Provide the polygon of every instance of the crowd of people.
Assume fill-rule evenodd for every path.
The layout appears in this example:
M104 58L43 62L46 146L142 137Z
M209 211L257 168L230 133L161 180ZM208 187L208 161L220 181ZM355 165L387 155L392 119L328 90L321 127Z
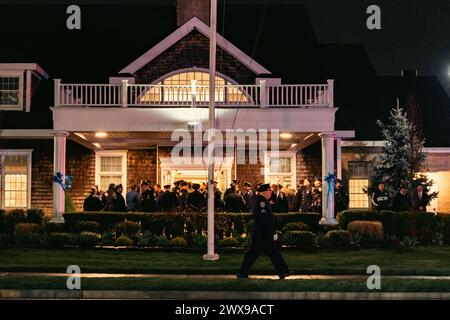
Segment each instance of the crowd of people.
M423 185L418 185L412 196L408 193L408 189L404 186L400 186L400 189L396 195L392 199L386 191L385 188L386 187L385 182L380 182L377 187L377 189L372 195L372 205L375 210L391 210L400 212L401 211L414 211L418 212L422 211L426 211L426 208L430 201L429 197L425 191Z
M92 187L89 195L84 202L84 211L115 211L120 212L135 211L149 212L183 210L203 212L207 209L208 189L207 183L193 183L183 180L175 181L173 185L164 185L162 189L159 184L153 184L148 180L142 180L139 185L133 184L125 195L122 184L110 184L108 190L104 192L99 190L97 186ZM294 212L322 212L322 181L317 177L312 185L310 180L306 178L300 186L295 191L287 187L276 184L271 185L272 194L269 202L273 211L277 213ZM216 211L237 212L252 212L258 193L258 187L263 184L258 182L254 185L248 181L243 182L241 190L239 180L233 180L228 189L223 193L217 189L217 181L214 182L215 186L214 205ZM349 199L348 194L343 187L341 180L337 180L335 191L335 209L336 213L348 208Z

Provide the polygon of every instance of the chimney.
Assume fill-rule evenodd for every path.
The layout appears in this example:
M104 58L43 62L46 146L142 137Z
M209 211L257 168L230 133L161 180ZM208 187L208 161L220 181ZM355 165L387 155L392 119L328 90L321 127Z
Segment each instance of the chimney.
M195 16L208 25L210 24L210 0L176 0L177 22L177 27L179 27L188 21Z
M405 78L417 77L418 75L418 70L416 69L408 69L406 70L402 70L401 72L401 76Z

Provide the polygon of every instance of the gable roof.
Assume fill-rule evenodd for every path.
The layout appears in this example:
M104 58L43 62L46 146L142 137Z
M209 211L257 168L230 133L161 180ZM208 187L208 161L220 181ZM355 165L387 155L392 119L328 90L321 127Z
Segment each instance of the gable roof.
M129 74L133 74L162 53L187 35L194 29L198 30L202 34L209 39L210 33L210 27L196 17L192 17L188 22L181 26L157 44L119 72L119 74L127 73ZM271 72L258 63L234 45L219 34L217 34L217 45L227 52L256 74L258 75L263 74L271 74Z

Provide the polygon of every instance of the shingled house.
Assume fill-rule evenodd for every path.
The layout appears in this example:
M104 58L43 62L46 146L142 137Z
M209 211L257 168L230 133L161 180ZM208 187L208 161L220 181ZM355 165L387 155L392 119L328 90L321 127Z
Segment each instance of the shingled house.
M176 28L145 51L134 52L133 46L141 45L146 39L125 41L127 55L117 59L126 62L118 69L112 68L102 82L95 66L102 61L91 63L90 73L75 77L82 81L65 81L63 70L82 68L86 61L69 59L74 65L48 61L49 75L39 66L40 61L24 63L14 56L0 55L0 105L1 112L0 153L2 157L1 208L38 207L58 219L64 211L64 193L59 185L51 181L57 171L73 176L73 186L69 191L79 211L91 185L99 185L104 191L110 183L122 183L126 187L143 179L162 184L172 183L176 180L207 181L206 165L198 161L188 164L171 161L171 152L177 143L170 138L176 129L192 130L202 125L207 128L209 94L208 89L209 38L208 1L179 1L177 5ZM256 163L237 163L236 157L225 157L218 163L215 175L223 191L232 180L277 182L292 188L306 177L324 176L333 171L349 186L351 208L369 208L371 203L360 187L368 184L370 172L382 145L375 119L384 119L398 98L405 103L413 98L421 106L431 175L441 196L430 208L450 212L450 134L449 129L450 99L436 78L404 74L400 77L380 77L376 75L363 49L358 45L321 45L316 39L304 7L298 7L303 40L301 52L295 51L296 43L276 43L285 60L270 59L273 49L270 37L260 43L259 54L247 53L221 35L217 35L218 52L216 88L217 127L224 132L228 129L280 130L280 151L276 157L268 153L261 155ZM324 222L334 222L333 212L324 206ZM35 55L23 57L28 61L39 55L40 46L29 48ZM62 51L57 61L66 61ZM252 146L246 144L247 158ZM273 8L273 13L286 8ZM168 17L174 8L167 8Z

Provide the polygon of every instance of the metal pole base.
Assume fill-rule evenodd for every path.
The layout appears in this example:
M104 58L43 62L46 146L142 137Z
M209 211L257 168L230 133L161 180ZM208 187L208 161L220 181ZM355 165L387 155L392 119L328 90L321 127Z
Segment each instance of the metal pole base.
M336 218L332 218L326 219L327 218L322 218L319 223L321 225L336 225L339 223L334 219Z
M216 261L214 260L219 260L219 255L217 254L205 254L204 256L203 254L203 259L205 260Z

